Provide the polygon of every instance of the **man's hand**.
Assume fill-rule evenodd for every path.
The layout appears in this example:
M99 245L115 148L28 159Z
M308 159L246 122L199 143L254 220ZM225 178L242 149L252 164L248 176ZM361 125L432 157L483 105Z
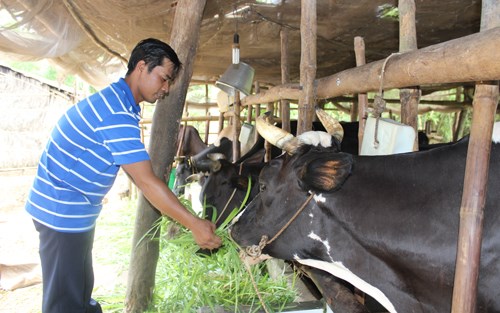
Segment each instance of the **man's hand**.
M191 229L194 239L198 246L203 249L208 249L210 250L215 249L221 246L222 242L221 238L216 235L215 234L216 225L207 220L202 219L198 219L198 221Z
M178 199L162 180L156 177L151 166L151 162L149 160L123 165L122 167L132 178L134 182L154 207L161 211L161 213L172 218L191 231L196 243L203 249L215 249L221 246L222 241L215 233L216 226L210 221L197 217L190 212L180 203Z

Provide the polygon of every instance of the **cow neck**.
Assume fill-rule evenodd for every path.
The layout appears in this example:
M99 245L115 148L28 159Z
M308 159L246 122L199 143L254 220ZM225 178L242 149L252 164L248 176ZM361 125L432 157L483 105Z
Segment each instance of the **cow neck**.
M258 245L253 245L245 248L246 254L254 258L258 257L262 254L262 250L263 250L265 246L270 244L279 237L298 216L306 207L313 197L314 197L315 193L311 193L302 205L281 229L269 240L267 235L263 235Z

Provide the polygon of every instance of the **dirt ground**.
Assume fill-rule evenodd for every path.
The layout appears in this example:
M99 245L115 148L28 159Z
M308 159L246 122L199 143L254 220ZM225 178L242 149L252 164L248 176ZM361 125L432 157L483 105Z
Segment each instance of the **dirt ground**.
M41 304L42 288L40 274L38 250L38 235L35 230L31 219L24 210L24 204L35 173L35 169L26 169L11 171L0 171L0 265L5 271L6 265L22 265L31 270L28 274L26 271L22 277L39 282L28 286L11 290L0 289L0 313L41 313ZM125 286L127 274L123 264L129 261L119 262L110 260L110 255L116 255L123 252L119 246L126 246L130 241L133 225L120 237L121 243L112 242L111 249L109 240L110 232L122 232L123 223L110 223L100 228L101 220L116 220L131 225L129 213L127 217L130 221L121 221L122 211L129 208L129 200L122 195L129 189L128 179L121 171L114 186L106 198L104 207L97 225L94 247L94 261L95 283L94 294L114 293L119 286ZM2 278L6 281L4 274L0 279L0 287L4 287ZM126 252L121 258L129 258Z

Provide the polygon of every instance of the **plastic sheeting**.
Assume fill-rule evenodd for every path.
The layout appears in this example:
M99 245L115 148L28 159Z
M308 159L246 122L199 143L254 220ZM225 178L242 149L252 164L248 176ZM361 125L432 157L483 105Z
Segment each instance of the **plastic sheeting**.
M151 37L169 41L175 13L179 0L0 0L0 52L0 58L10 57L19 60L34 60L48 58L70 73L78 75L97 88L103 86L123 75L126 69L125 64L131 50L140 40ZM262 86L281 84L281 29L288 28L288 55L290 82L297 82L300 78L301 43L300 32L301 0L272 1L254 0L207 0L204 10L200 36L193 69L193 82L215 82L232 62L232 45L235 31L239 33L240 59L255 69L255 79ZM353 38L357 36L364 37L367 63L384 58L399 49L399 24L392 14L397 10L398 0L368 0L346 1L323 0L317 2L317 61L316 78L325 77L356 66L353 51ZM479 30L481 7L481 2L476 0L420 0L416 5L416 21L418 28L418 44L420 48L468 35Z
M146 1L136 1L140 7L133 1L105 1L65 0L61 1L47 0L1 0L0 5L0 43L1 57L11 60L20 61L36 61L42 59L49 59L66 73L76 74L89 83L97 87L102 87L114 81L125 74L127 57L133 47L127 47L124 43L135 43L144 38L158 35L158 24L163 22L157 17L170 9L170 4L166 1L149 1L150 7ZM157 21L154 23L147 23L152 19ZM166 37L164 32L161 37Z

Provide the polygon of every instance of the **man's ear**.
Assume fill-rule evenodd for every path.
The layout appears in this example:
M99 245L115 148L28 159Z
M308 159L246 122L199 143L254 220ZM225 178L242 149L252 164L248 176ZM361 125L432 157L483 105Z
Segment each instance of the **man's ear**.
M147 70L147 65L145 61L144 60L140 60L137 64L135 68L141 72Z

